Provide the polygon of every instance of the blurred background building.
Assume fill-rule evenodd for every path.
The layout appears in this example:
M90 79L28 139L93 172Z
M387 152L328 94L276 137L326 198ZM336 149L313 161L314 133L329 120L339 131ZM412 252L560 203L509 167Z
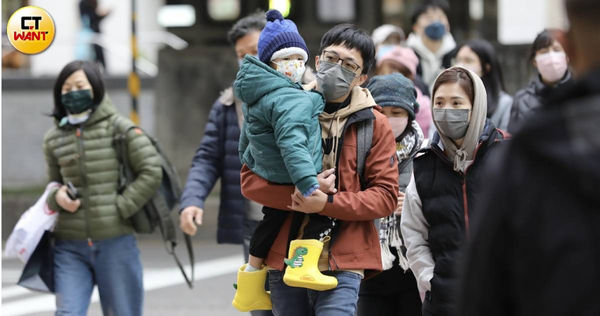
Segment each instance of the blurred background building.
M337 23L351 22L370 32L379 25L389 23L401 26L407 35L411 30L410 19L412 11L421 0L134 0L136 4L136 18L138 51L136 62L142 88L138 103L141 126L159 139L184 180L194 153L201 139L209 110L221 91L231 85L238 67L232 47L226 40L226 33L236 20L259 9L276 8L295 21L311 52L311 61L316 54L322 34ZM25 210L42 190L46 180L41 138L54 122L46 115L52 111L52 89L56 75L67 62L82 56L92 58L87 43L92 42L102 47L106 67L104 71L108 94L122 113L129 113L131 104L128 88L128 77L132 67L131 34L132 1L118 0L98 0L96 13L107 16L100 22L100 33L90 35L88 22L80 16L80 0L4 0L2 4L3 29L2 72L2 138L3 240L7 236L20 213ZM458 44L473 38L484 38L494 43L500 56L507 92L513 93L528 82L534 72L525 56L536 34L546 27L564 28L566 24L561 0L450 0L450 29ZM13 50L6 38L6 21L15 10L28 4L45 8L53 16L56 27L56 36L52 45L39 55L25 56Z

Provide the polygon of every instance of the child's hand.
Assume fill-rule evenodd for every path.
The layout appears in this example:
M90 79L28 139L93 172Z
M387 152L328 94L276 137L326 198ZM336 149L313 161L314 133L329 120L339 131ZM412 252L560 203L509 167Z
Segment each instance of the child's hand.
M326 170L317 175L317 179L319 183L319 188L323 193L328 194L334 194L338 191L335 187L335 183L336 177L334 173L335 173L335 168L331 168L331 169Z
M302 193L296 188L294 193L291 196L292 204L287 206L287 207L296 211L302 212L308 214L321 212L324 208L327 201L328 195L317 189L311 196L307 197L303 197Z

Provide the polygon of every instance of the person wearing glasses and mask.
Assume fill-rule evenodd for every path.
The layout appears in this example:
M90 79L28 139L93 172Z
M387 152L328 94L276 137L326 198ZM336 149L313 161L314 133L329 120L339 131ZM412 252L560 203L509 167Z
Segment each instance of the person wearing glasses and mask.
M377 105L368 89L359 87L367 80L367 73L373 68L375 52L374 44L366 32L350 24L339 24L323 35L318 56L316 60L317 79L309 88L314 88L322 93L326 102L324 110L319 117L322 135L323 153L323 170L334 168L336 193L327 194L318 189L306 198L291 185L275 185L252 173L246 165L242 169L242 193L248 198L276 209L298 211L286 213L286 218L266 256L265 263L269 266L268 279L274 315L340 315L355 316L361 280L367 275L383 270L378 232L372 220L391 215L397 206L398 190L398 172L394 135L388 120ZM338 285L327 292L289 286L284 283L284 262L289 242L302 236L307 216L314 213L337 219L332 238L325 243L319 257L318 271L337 279ZM358 174L357 137L360 124L372 122L372 144L365 161L363 175ZM365 183L361 187L361 177Z
M333 183L333 176L328 184L320 183L317 174L322 170L321 133L318 117L324 106L323 96L315 91L305 91L300 84L308 57L308 50L293 21L285 19L279 11L271 10L266 13L267 23L260 35L258 45L259 58L245 56L233 86L236 95L243 101L244 123L239 142L239 154L241 162L256 174L270 182L284 184L292 183L305 196L310 196L317 189L328 192ZM237 277L237 290L232 304L240 311L271 309L270 297L264 289L268 269L262 265L265 258L289 212L264 206L262 210L264 217L257 226L250 241L250 254L248 262L239 269ZM334 277L322 275L317 269L317 263L325 239L331 238L331 233L336 222L331 218L313 213L305 227L303 237L292 241L290 249L303 248L301 264L291 259L285 274L285 284L319 290L326 290L337 286L337 281Z

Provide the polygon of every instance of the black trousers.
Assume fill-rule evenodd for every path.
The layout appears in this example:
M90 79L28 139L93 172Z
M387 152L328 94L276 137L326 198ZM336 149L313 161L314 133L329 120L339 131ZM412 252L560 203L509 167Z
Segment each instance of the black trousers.
M93 49L95 54L95 61L99 63L104 71L105 69L106 71L106 63L102 46L101 46L97 44L92 44Z
M290 215L289 211L274 209L263 205L262 211L264 215L263 219L257 226L250 241L250 247L249 251L250 255L260 258L265 258L273 244L286 218ZM325 235L329 235L331 231L335 226L337 221L328 217L315 214L310 214L308 224L304 227L303 239L319 239Z
M404 272L396 260L393 267L369 279L364 280L361 284L357 310L357 316L421 316L421 302L415 278L411 270Z

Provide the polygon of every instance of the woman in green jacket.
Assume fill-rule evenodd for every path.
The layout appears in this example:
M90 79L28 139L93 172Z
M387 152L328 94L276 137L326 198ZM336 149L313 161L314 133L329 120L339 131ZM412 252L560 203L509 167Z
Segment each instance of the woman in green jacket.
M143 302L142 268L130 218L136 212L154 195L162 179L160 158L151 142L137 127L127 132L127 154L136 178L122 190L119 190L119 164L113 141L115 135L134 123L119 115L104 91L101 75L95 65L82 61L75 61L66 65L58 76L54 88L54 108L53 115L56 125L45 134L43 145L49 180L64 184L59 188L50 193L47 201L50 208L59 214L54 232L56 239L54 254L57 315L86 315L94 285L98 286L102 308L105 315L141 315ZM68 190L67 184L72 184L75 190Z

